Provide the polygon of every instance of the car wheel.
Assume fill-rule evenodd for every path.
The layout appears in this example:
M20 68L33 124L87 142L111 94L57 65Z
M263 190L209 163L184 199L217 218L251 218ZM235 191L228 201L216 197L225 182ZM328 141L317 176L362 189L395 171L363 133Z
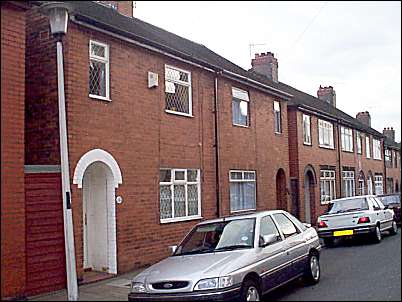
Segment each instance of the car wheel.
M308 261L307 268L306 266L304 277L304 281L309 285L313 285L318 283L320 279L320 275L321 275L319 259L318 255L314 254L310 254Z
M324 241L324 245L327 247L332 247L334 244L334 238L324 238L323 241Z
M375 230L372 235L373 236L373 240L376 244L377 243L381 242L382 237L380 229L381 228L377 225L375 229Z
M390 234L392 235L396 235L398 231L398 229L397 225L395 221L393 221L392 224L392 228L390 230Z
M261 297L261 291L259 286L257 282L252 279L248 279L243 282L243 284L241 289L240 300L241 302L252 301L260 301Z

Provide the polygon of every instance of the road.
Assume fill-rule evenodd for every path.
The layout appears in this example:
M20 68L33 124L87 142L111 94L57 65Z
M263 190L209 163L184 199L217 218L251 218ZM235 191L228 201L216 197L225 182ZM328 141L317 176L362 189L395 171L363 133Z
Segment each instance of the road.
M355 240L340 242L332 248L324 248L321 253L321 277L320 281L316 286L304 287L302 281L294 281L270 293L264 297L264 301L401 301L401 228L396 236L383 235L383 240L378 244L371 244L364 241L366 240Z

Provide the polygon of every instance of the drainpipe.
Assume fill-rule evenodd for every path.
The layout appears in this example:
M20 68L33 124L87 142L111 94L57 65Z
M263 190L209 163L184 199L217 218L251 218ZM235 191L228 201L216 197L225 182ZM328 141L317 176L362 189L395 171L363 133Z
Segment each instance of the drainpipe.
M384 174L383 183L383 193L388 193L387 175L386 172L387 171L386 169L385 152L385 140L383 139L381 140L382 148L382 153L383 165L384 171L383 176Z
M220 200L220 167L219 162L220 164L219 143L219 117L218 94L218 75L222 74L221 70L215 72L214 83L214 101L215 125L214 129L215 141L214 148L215 146L215 160L216 182L216 216L219 218L221 215Z
M340 131L340 127L339 120L337 120L337 128L336 126L337 132L337 160L339 175L339 180L340 180L339 184L339 188L340 196L336 198L341 198L342 196L342 179L341 160L341 152Z
M78 301L78 287L76 271L75 251L74 242L73 226L71 204L71 196L68 153L67 131L66 120L65 99L63 58L62 39L67 31L68 17L71 7L63 2L48 2L41 5L40 11L49 17L50 26L53 37L56 38L57 54L57 68L58 90L59 123L60 145L60 158L62 185L63 212L66 262L67 288L68 300L73 301Z

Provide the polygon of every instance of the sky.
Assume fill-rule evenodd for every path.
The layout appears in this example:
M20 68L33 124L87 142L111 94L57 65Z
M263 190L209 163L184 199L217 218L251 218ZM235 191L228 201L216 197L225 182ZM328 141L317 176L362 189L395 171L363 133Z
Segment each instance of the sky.
M386 127L393 127L396 131L396 140L401 142L401 2L372 1L368 2L298 1L273 1L259 2L247 1L227 2L215 2L135 1L134 16L178 35L204 45L232 62L245 69L251 68L251 59L255 53L273 52L278 60L279 80L316 97L318 86L333 86L336 92L337 107L353 117L360 111L370 111L372 127L380 132Z

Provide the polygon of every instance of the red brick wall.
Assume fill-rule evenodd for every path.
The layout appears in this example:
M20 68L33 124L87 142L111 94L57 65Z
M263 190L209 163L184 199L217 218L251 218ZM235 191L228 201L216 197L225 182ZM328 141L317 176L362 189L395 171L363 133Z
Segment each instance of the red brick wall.
M24 194L24 97L25 85L24 81L25 67L25 10L11 5L2 1L1 6L1 176L1 295L1 299L20 297L24 296L25 286L25 217Z

